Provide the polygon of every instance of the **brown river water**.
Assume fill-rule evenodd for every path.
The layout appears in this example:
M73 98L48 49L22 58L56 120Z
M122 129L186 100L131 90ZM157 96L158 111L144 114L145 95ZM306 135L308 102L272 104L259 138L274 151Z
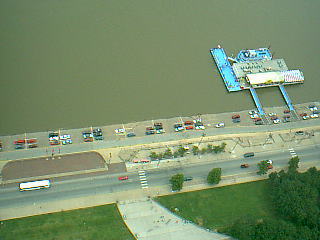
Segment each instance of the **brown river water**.
M228 93L209 53L209 49L221 44L230 56L245 48L270 47L275 58L284 58L290 69L301 69L305 76L305 84L286 87L293 103L319 101L320 81L318 75L320 50L319 46L320 30L320 0L271 0L265 1L243 0L232 0L228 1L208 0L197 1L191 0L160 1L140 0L135 1L123 0L70 0L66 1L38 0L21 1L17 0L0 0L0 77L1 81L0 98L2 107L0 122L0 135L47 130L61 128L73 128L121 123L178 116L235 111L254 108L254 104L248 91ZM277 106L286 104L277 88L256 90L264 106Z

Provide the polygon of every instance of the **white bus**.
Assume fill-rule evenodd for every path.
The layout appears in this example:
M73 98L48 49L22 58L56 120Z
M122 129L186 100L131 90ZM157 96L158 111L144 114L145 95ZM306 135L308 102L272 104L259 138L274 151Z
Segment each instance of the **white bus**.
M20 183L19 186L20 191L24 191L33 190L44 188L49 188L51 184L50 181L51 180L38 180L40 181L35 181Z

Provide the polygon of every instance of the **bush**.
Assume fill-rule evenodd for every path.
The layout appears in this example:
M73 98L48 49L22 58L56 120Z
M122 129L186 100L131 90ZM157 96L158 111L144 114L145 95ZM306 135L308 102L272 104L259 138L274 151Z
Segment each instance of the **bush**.
M210 184L218 184L220 182L221 178L221 168L213 168L209 173L207 177L207 182Z
M198 155L200 151L198 146L193 146L192 149L192 151L194 155Z
M182 174L175 174L177 175L173 175L170 180L172 191L178 191L182 189L184 180L184 175Z

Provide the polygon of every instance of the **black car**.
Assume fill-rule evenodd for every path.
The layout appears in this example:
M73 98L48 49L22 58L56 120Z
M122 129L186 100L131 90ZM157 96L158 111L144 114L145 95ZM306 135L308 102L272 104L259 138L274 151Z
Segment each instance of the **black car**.
M132 133L128 133L127 136L128 137L132 137L136 136L136 134L131 132Z
M193 179L193 177L186 177L185 176L184 181L192 181Z
M240 118L234 118L236 119L232 119L233 124L234 123L238 123L241 122Z
M54 137L58 137L59 135L59 133L55 132L51 132L53 133L49 133L48 137L50 138Z

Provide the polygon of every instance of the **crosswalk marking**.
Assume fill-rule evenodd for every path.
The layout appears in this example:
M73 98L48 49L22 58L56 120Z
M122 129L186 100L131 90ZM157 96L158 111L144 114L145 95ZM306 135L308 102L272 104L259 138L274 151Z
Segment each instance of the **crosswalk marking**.
M147 189L148 187L146 172L144 170L140 170L138 173L140 180L141 187L144 189Z
M289 148L291 149L288 149L292 157L296 157L297 155L297 154L293 148Z

